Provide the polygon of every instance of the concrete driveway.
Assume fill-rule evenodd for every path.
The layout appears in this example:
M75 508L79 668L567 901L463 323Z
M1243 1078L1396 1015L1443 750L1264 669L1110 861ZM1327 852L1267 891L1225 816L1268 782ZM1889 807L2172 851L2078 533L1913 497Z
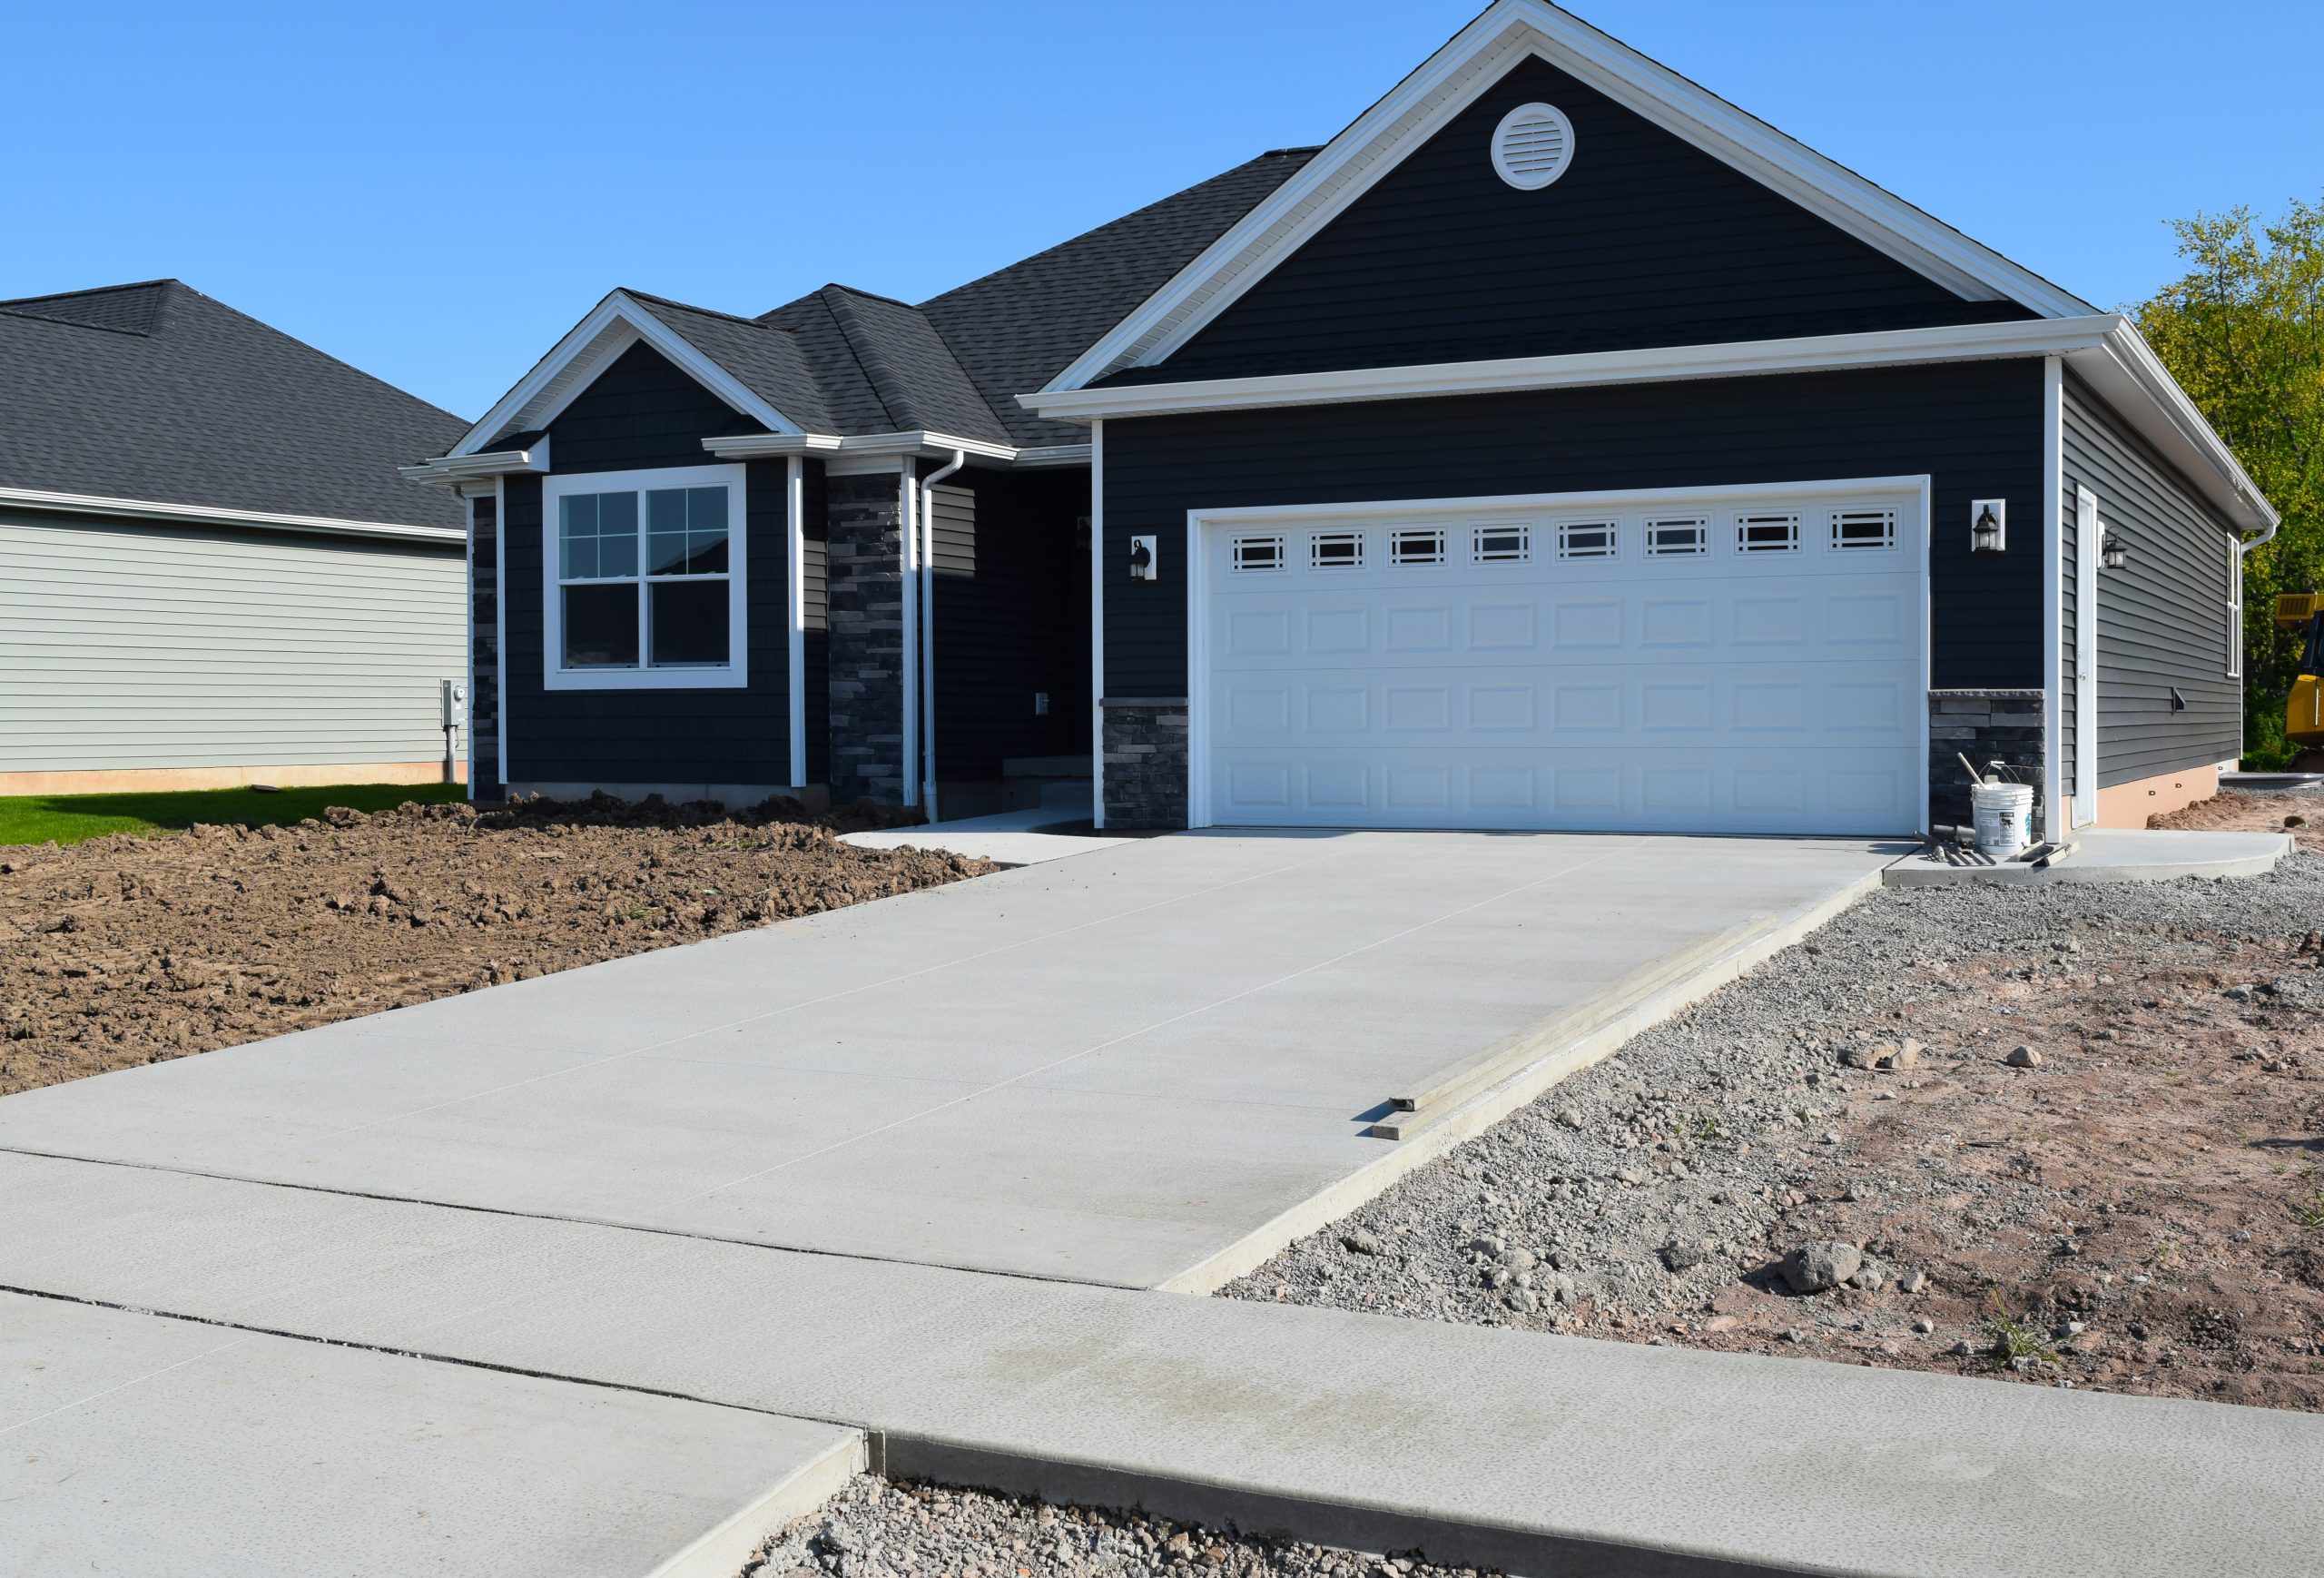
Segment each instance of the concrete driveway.
M1436 1147L1364 1136L1391 1094L1719 938L1718 960L1660 990L1656 1013L1766 954L1876 881L1897 847L1859 841L1321 833L1198 834L1138 842L953 886L0 1100L0 1149L872 1257L1131 1287L1212 1287L1378 1188Z

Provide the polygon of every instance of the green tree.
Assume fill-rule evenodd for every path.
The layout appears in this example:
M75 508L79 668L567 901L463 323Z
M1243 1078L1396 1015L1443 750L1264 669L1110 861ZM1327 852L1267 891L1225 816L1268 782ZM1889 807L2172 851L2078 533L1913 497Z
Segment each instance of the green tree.
M2324 205L2294 201L2280 221L2260 225L2248 207L2171 222L2191 271L2133 311L2137 323L2156 353L2226 442L2284 520L2276 539L2246 558L2247 737L2252 745L2280 741L2286 694L2298 668L2299 639L2273 625L2275 596L2324 587Z

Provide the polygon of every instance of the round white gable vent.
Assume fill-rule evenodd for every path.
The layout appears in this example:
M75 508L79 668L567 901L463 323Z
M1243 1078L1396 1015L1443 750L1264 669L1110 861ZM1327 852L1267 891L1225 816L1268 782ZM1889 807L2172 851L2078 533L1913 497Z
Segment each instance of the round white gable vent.
M1534 103L1518 106L1502 118L1492 138L1492 152L1494 169L1503 181L1516 189L1531 191L1547 187L1561 176L1572 162L1573 129L1567 116L1554 105Z

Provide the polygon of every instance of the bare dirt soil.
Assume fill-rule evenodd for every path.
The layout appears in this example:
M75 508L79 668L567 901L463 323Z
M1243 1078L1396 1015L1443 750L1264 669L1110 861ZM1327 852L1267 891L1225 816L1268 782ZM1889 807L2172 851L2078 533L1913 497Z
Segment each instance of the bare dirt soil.
M1135 1514L1120 1514L866 1476L855 1479L823 1506L768 1541L743 1571L746 1578L888 1578L893 1575L944 1575L948 1578L1092 1578L1100 1574L1196 1573L1221 1578L1480 1578L1473 1571L1436 1568L1406 1557L1369 1555L1280 1540L1253 1538Z
M2301 848L2273 875L2244 882L1882 891L1721 993L1663 1025L1225 1290L1227 1296L2301 1409L2324 1405L2324 847L2314 825L2296 828ZM2275 797L2224 798L2171 819L2176 825L2274 827L2301 812ZM1804 1294L1784 1272L1784 1257L1820 1244L1841 1285Z
M730 816L712 807L599 801L561 806L537 801L479 814L469 806L413 804L369 814L343 809L285 828L197 827L175 837L111 836L80 844L0 847L0 1094L211 1050L355 1016L948 883L994 870L990 863L919 850L864 851L839 843L832 829L896 821L870 807L812 822L791 801Z

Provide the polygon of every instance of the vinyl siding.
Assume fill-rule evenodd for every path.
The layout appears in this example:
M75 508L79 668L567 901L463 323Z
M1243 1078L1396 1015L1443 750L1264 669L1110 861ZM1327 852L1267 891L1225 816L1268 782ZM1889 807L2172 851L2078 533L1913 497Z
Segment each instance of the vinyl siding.
M697 466L714 462L701 446L706 437L764 431L760 423L734 411L651 347L641 343L632 346L549 423L553 468L557 473L629 469L659 466Z
M2099 788L2231 759L2241 751L2241 685L2228 676L2228 601L2236 538L2176 470L2125 427L2089 388L2069 373L2063 388L2063 498L2069 511L2078 486L2096 495L2100 520L2121 536L2129 556L2123 569L2100 571L2098 620ZM2071 655L2079 612L2068 601L2063 635ZM2188 704L2174 712L2170 693L2175 685Z
M15 511L0 512L0 772L425 761L442 756L440 681L465 678L465 558L460 543L420 544L146 525Z
M1251 288L1160 366L1127 374L1121 381L1237 376L1872 330L2031 317L2015 303L1969 302L1543 62L1523 62ZM1524 192L1505 184L1491 166L1492 135L1509 109L1535 99L1558 105L1574 123L1574 159L1551 187Z
M1186 695L1186 515L1191 508L1512 495L1928 474L1935 478L1931 554L1933 682L1938 687L2038 687L2044 684L2044 608L2038 502L2046 485L2042 362L2022 360L1107 421L1105 425L1105 691L1111 695ZM2004 556L1971 556L1968 544L1969 501L1984 496L2012 498L2029 535ZM1166 575L1155 582L1131 582L1125 568L1130 536L1157 534Z
M1088 583L1087 553L1077 539L1078 520L1088 513L1088 474L1079 470L1016 475L971 469L966 486L939 484L936 494L935 620L937 744L940 778L954 782L996 780L1009 757L1087 754L1088 748ZM1036 692L1048 693L1050 710L1041 716L1032 710Z

